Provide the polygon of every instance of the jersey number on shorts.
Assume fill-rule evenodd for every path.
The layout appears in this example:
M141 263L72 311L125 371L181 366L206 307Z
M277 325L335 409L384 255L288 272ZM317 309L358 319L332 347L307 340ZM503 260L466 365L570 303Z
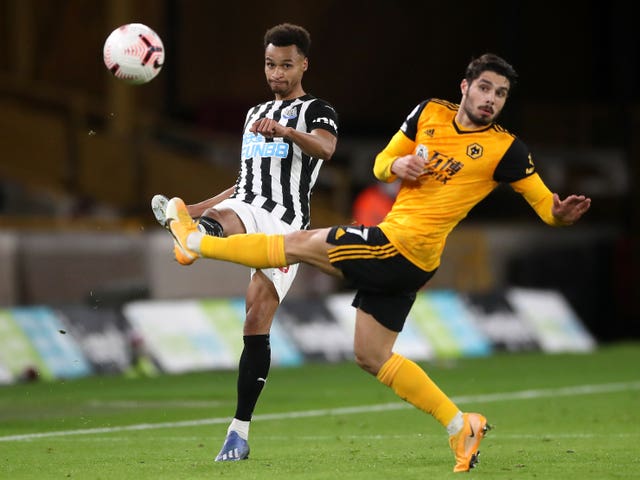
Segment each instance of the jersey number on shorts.
M367 228L362 229L350 227L346 229L347 232L361 237L362 238L366 241L367 241L368 237L368 233L369 229Z

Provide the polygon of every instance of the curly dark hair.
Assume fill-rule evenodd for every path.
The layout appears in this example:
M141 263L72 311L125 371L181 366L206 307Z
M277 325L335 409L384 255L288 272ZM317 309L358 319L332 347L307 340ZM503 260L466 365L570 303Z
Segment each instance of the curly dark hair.
M298 48L297 49L303 56L308 57L310 52L311 42L311 38L309 32L303 27L298 25L287 23L282 23L267 30L264 37L264 45L265 49L269 44L279 47L294 45Z
M465 72L465 78L470 85L474 79L476 79L485 71L492 71L507 78L512 88L515 85L518 79L518 75L514 68L505 60L499 56L492 53L486 53L472 60L468 65Z

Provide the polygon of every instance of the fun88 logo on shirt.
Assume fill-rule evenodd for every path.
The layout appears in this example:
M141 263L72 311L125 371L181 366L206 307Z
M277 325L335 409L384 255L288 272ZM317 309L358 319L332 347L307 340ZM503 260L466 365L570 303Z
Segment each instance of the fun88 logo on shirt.
M259 134L248 133L243 136L241 154L242 160L244 160L256 157L271 157L286 158L289 150L289 144L281 141L275 141L269 142L265 141L265 137Z

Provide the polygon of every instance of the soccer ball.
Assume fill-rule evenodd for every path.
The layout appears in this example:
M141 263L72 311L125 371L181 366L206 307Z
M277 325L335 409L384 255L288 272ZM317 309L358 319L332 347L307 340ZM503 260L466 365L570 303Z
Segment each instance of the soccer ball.
M115 77L131 84L144 84L156 77L162 68L164 61L164 47L161 38L152 29L141 23L130 23L115 29L106 39L103 50L103 59L106 66Z

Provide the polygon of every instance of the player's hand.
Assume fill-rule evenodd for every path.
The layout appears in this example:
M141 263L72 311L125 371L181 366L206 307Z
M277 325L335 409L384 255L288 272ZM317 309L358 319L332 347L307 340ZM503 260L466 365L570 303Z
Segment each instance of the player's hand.
M289 127L284 126L280 124L276 121L272 119L268 118L261 118L252 124L249 131L255 134L259 134L267 138L280 137L284 137L286 134Z
M591 203L591 199L582 195L571 195L561 201L559 195L554 193L553 198L552 214L563 223L567 225L571 225L581 218L584 213L590 208Z
M421 156L411 154L396 158L391 167L391 172L399 178L403 180L412 181L416 180L423 174L426 163L426 159Z

